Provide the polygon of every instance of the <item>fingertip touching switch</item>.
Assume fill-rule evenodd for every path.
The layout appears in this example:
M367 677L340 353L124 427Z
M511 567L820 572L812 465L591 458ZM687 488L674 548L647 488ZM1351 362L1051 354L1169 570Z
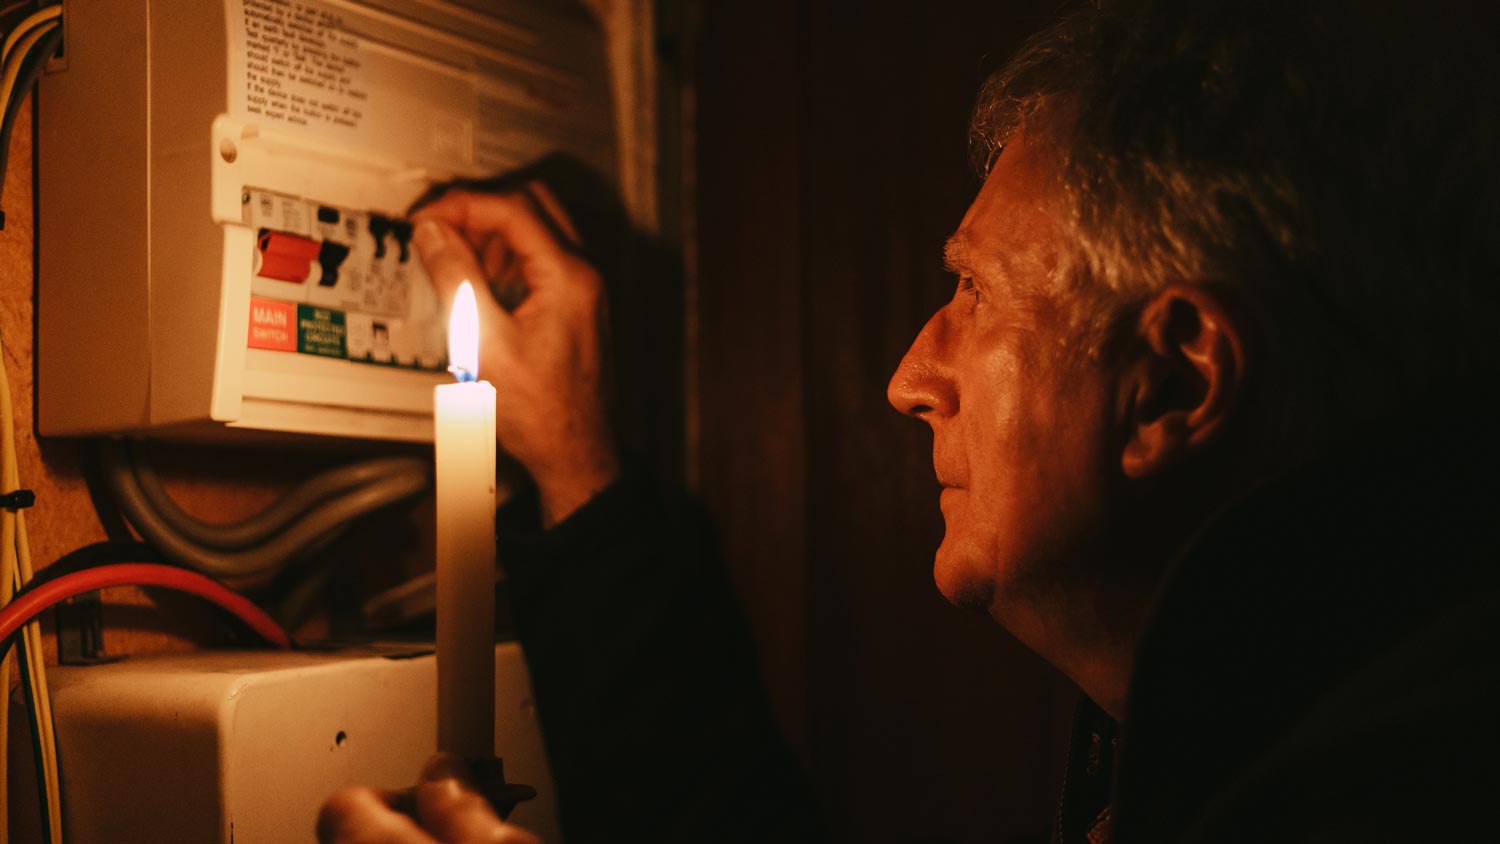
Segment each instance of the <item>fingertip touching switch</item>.
M322 272L318 286L331 287L337 284L339 269L351 251L349 246L333 241L323 241L318 256Z
M369 230L375 241L375 252L373 256L377 259L384 258L386 254L385 236L391 231L392 221L378 214L371 214L369 218Z
M414 230L411 223L404 221L394 221L390 226L399 247L399 262L404 263L410 259L410 245Z
M305 237L262 229L257 239L257 244L262 260L258 275L262 277L298 283L305 282L310 274L312 261L319 256L320 242Z

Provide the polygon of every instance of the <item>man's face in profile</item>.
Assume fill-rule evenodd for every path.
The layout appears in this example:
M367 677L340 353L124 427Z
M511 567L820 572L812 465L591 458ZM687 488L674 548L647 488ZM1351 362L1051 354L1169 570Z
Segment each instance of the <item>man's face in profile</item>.
M1077 307L1062 278L1060 232L1048 211L1050 159L1017 137L999 158L947 248L948 266L959 278L953 298L928 321L899 366L889 386L889 399L897 409L926 421L934 431L933 459L947 532L935 557L935 581L949 601L984 609L1009 626L1008 610L1018 599L1034 605L1087 561L1077 557L1100 527L1111 478L1118 476L1119 450L1110 451L1109 423L1114 405L1113 382L1081 345Z

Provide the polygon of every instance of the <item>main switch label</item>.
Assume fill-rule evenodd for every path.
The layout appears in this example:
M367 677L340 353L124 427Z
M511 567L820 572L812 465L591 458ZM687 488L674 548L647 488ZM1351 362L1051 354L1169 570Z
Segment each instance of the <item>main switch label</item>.
M249 337L248 342L249 347L279 351L298 351L298 341L294 329L297 308L294 304L261 299L251 298Z

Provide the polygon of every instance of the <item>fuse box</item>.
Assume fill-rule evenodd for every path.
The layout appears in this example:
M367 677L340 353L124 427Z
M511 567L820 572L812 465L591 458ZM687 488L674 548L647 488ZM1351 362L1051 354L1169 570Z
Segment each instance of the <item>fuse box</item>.
M444 317L412 248L404 211L435 184L507 171L553 153L570 154L611 179L617 164L606 37L594 18L571 3L524 0L89 0L65 5L65 66L42 80L38 123L38 406L40 431L50 435L124 434L216 438L254 432L421 441L431 437L432 386L446 377Z

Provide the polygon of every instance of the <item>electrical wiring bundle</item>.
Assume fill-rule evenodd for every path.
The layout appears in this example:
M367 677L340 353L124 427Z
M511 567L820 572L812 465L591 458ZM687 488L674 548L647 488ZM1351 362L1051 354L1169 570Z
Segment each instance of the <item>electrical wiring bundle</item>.
M0 26L4 27L3 53L0 57L0 116L0 190L3 190L9 146L17 111L26 94L33 88L50 58L54 55L62 38L61 17L62 9L60 4L45 5L38 8L31 3L14 3L0 11ZM3 215L0 215L0 228L3 228Z
M14 3L0 10L0 27L5 32L0 59L0 191L3 187L10 142L18 109L62 39L60 5L37 6L31 3ZM41 628L33 621L22 628L20 646L15 648L33 740L33 749L43 786L40 791L47 841L59 844L62 840L60 793L55 740L46 680ZM24 513L32 498L20 490L14 440L14 424L8 380L0 365L0 451L4 451L0 473L0 595L0 608L8 608L12 595L31 579L33 571ZM7 769L9 700L0 701L0 772ZM12 665L11 647L8 643L0 653L0 674L8 691ZM8 795L0 788L0 839L9 828ZM5 221L0 211L0 229Z
M122 513L146 541L158 549L166 559L220 579L241 590L265 585L288 567L310 561L344 535L361 519L425 494L431 484L429 463L410 457L379 458L328 470L306 481L277 502L245 520L232 524L213 524L191 517L172 500L152 467L143 443L100 439L96 447L104 479Z

